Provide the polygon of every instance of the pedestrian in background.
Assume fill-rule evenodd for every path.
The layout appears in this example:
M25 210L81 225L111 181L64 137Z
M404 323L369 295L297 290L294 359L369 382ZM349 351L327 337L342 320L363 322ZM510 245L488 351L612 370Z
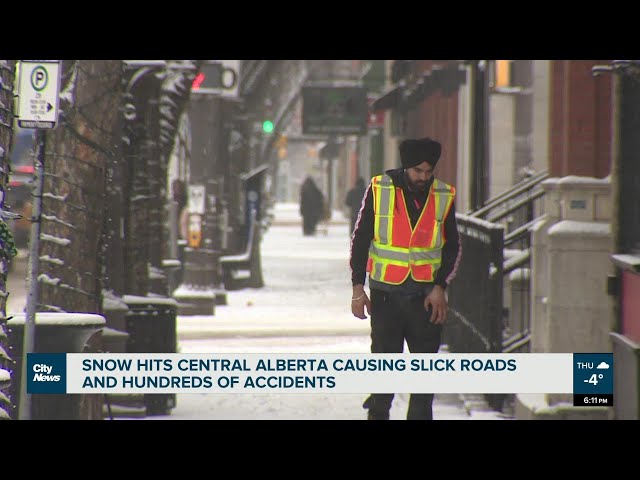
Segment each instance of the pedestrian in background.
M307 176L302 185L300 191L300 213L303 219L303 234L306 236L315 235L318 223L323 217L325 208L324 201L324 196L316 184L311 176Z
M353 232L360 207L366 190L365 181L363 177L358 177L354 186L347 193L345 200L345 204L349 209L350 213L351 227L350 232Z
M188 193L186 183L181 179L174 179L172 183L172 198L176 205L176 222L175 227L178 241L176 247L177 255L177 259L180 263L180 267L172 272L171 282L172 286L181 285L184 272L184 250L187 244L188 234L188 218L189 214L188 207Z
M188 227L188 202L187 187L184 181L180 179L175 179L172 183L172 195L173 199L176 203L177 213L177 223L176 228L178 233L178 237L184 240L187 240L188 234L187 235Z
M441 144L429 138L405 140L398 145L402 168L393 169L372 178L363 201L352 236L350 262L353 288L351 310L355 317L366 319L365 308L371 317L371 353L403 353L405 339L411 353L437 353L440 349L442 325L446 319L448 307L445 290L455 274L461 253L455 214L455 187L433 177L435 167L441 155ZM406 419L411 420L433 420L433 394L428 393L410 394ZM363 405L368 411L368 420L388 420L394 394L373 393L367 398ZM369 275L370 299L364 288L367 271Z

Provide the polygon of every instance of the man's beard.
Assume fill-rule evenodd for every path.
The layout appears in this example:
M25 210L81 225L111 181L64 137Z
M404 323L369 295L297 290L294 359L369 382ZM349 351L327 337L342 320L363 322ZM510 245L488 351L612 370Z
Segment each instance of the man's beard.
M409 187L412 191L421 191L425 189L428 182L428 180L423 182L416 182L412 181L408 175L407 173L406 176L406 180Z

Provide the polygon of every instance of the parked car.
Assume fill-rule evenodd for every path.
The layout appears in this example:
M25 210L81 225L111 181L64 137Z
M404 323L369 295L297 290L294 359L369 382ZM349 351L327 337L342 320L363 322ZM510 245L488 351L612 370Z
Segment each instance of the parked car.
M28 243L31 225L32 195L32 186L34 173L35 135L36 129L25 129L15 126L12 147L9 153L9 160L11 171L3 209L22 215L22 218L9 220L8 222L14 237L17 248L26 248Z

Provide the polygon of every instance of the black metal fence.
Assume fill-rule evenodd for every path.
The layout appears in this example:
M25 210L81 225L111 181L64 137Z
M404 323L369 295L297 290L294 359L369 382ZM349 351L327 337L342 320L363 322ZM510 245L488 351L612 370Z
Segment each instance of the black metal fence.
M458 227L461 238L462 250L462 259L456 276L447 290L450 308L449 317L444 330L444 340L452 353L493 353L502 351L503 319L503 266L504 226L462 214L457 214Z
M480 209L466 214L456 214L462 245L462 258L457 275L448 289L450 312L444 331L444 342L453 353L469 353L528 352L530 347L530 287L531 229L541 218L535 218L536 202L544 196L544 191L540 184L549 176L546 170L527 178L485 203ZM489 405L501 411L506 395L486 394Z
M460 233L463 258L456 276L448 288L449 314L444 330L444 341L452 353L497 353L502 351L503 327L503 268L504 226L462 214L457 214L458 228ZM493 409L501 411L506 396L502 394L485 394L486 400Z
M542 171L523 179L515 185L486 202L480 209L468 213L469 216L504 226L504 260L502 273L505 298L503 304L503 327L502 352L523 353L530 351L531 330L530 323L531 230L541 219L538 212L541 208L540 202L546 192L540 184L550 176L547 171Z

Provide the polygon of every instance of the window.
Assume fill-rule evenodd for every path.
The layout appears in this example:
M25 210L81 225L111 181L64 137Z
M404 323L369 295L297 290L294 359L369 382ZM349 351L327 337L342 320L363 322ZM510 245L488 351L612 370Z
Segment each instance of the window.
M512 86L511 65L512 60L494 60L494 77L493 86L496 88L503 88Z
M406 111L402 110L393 109L391 112L391 136L405 136L407 132L407 116Z

